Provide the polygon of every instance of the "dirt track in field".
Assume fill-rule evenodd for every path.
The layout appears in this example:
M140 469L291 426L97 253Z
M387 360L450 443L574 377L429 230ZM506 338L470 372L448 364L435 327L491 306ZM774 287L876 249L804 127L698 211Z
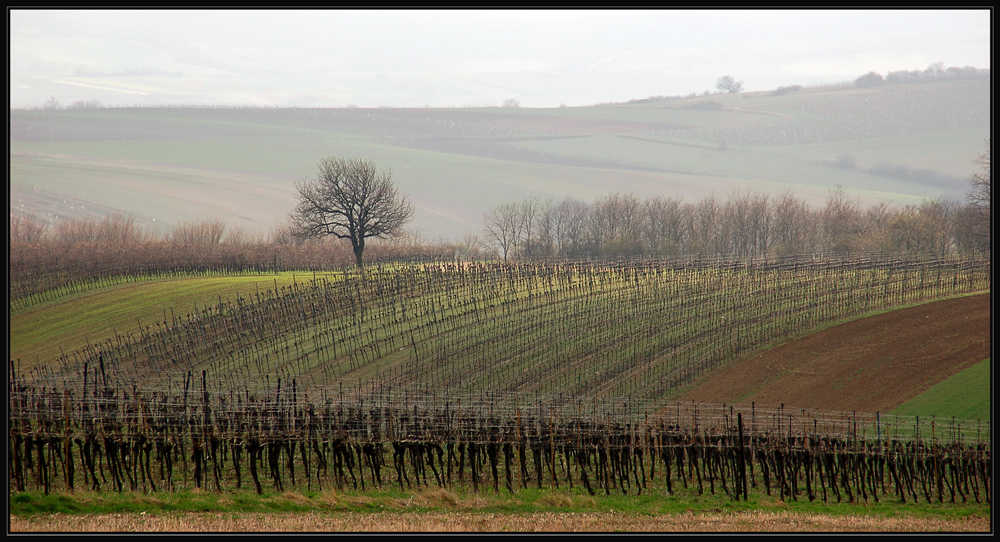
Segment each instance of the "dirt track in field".
M990 306L991 294L987 293L925 304L853 321L791 341L738 362L706 377L682 397L688 401L771 406L785 405L793 407L848 411L888 411L950 376L990 357Z
M28 518L11 517L10 532L329 532L735 532L990 532L990 518L943 519L910 517L885 518L860 516L838 516L793 513L784 511L751 511L732 513L689 513L653 516L609 513L561 513L509 514L454 512L401 512L370 514L348 513L294 513L272 514L192 513L152 515L126 514L89 515L51 515Z

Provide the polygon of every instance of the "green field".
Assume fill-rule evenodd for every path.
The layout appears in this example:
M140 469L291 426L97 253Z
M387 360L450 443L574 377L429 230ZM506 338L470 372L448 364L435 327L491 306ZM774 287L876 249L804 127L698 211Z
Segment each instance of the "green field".
M937 384L893 410L892 414L912 416L920 416L925 419L934 417L947 420L953 418L972 420L981 420L989 424L991 417L991 360L987 359L980 363L964 370Z
M20 361L25 368L59 358L61 352L69 354L118 335L140 337L192 314L198 308L240 298L248 298L259 292L278 289L317 278L336 281L339 273L299 273L285 272L275 274L220 277L181 278L133 283L94 289L28 308L12 313L10 323L10 359Z
M116 109L11 111L10 165L11 209L37 212L48 219L121 209L133 212L142 224L166 230L181 220L216 218L264 234L295 205L293 182L312 175L323 156L359 157L391 169L401 191L409 196L417 209L412 228L431 240L459 241L465 233L480 233L482 213L498 203L532 197L557 200L573 197L590 201L613 192L631 192L640 197L677 196L693 201L709 195L725 198L735 190L755 190L777 195L789 190L813 204L822 205L831 187L841 186L868 203L913 204L934 196L961 199L989 131L989 80L968 80L889 85L880 88L816 87L777 97L764 92L575 108L380 109L126 108ZM833 166L841 156L850 158L850 168ZM886 175L886 167L901 168L906 174Z

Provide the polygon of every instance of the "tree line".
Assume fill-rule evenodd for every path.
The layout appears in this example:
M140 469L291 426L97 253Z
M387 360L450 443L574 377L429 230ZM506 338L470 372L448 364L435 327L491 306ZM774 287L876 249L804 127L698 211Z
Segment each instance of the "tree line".
M459 256L475 258L491 252L502 261L558 258L629 257L643 256L669 257L690 255L747 258L824 253L898 252L940 257L954 252L989 254L991 247L991 139L985 141L986 149L974 160L978 168L971 177L965 204L940 198L928 199L918 205L894 207L884 203L863 207L859 200L850 198L842 186L830 191L825 205L816 209L789 191L776 197L754 192L737 192L724 202L711 195L698 202L686 202L677 197L658 196L641 199L630 193L612 193L590 204L571 197L558 202L533 198L497 205L483 215L483 238L469 233L456 251Z
M990 69L979 69L971 66L959 67L953 66L945 67L943 62L936 62L931 64L924 70L901 70L890 72L884 77L880 74L873 71L858 77L855 81L855 85L859 87L877 86L884 84L891 84L940 79L990 78Z
M500 204L483 215L483 236L467 235L457 253L471 257L490 252L503 261L553 258L632 257L640 256L669 257L686 255L748 257L779 256L815 253L901 252L940 256L956 252L988 252L990 247L989 203L959 203L942 199L927 200L921 204L894 208L884 203L866 207L848 195L842 187L831 191L824 206L816 209L789 192L776 197L754 192L737 193L724 201L712 196L697 202L686 202L677 197L658 196L642 199L630 193L612 193L590 204L570 197L558 202L533 198Z

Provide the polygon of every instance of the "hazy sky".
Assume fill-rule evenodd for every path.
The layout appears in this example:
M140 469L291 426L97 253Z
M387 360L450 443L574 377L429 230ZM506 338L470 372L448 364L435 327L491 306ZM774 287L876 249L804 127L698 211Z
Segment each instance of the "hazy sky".
M922 70L935 61L950 66L990 67L992 11L988 10L702 10L606 11L602 10L416 11L38 10L11 9L10 14L10 107L40 106L51 95L64 105L77 100L99 100L106 104L263 104L287 106L436 106L499 105L506 98L517 98L524 107L571 106L713 90L717 78L726 74L744 82L744 91L851 80L868 71Z

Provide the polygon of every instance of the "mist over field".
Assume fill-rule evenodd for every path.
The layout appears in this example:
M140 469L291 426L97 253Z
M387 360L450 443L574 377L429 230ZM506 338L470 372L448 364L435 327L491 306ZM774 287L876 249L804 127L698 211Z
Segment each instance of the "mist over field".
M53 224L64 218L127 211L147 226L165 231L186 220L215 219L263 236L288 215L295 203L294 182L315 175L317 162L325 156L364 158L388 169L416 208L410 231L425 240L455 242L482 231L483 214L496 205L521 199L593 201L613 193L692 200L753 192L775 197L789 192L818 207L838 185L863 204L916 205L931 197L962 201L990 130L989 11L435 11L163 11L11 10L10 212L33 212ZM883 85L858 85L858 79L871 71L885 78Z

